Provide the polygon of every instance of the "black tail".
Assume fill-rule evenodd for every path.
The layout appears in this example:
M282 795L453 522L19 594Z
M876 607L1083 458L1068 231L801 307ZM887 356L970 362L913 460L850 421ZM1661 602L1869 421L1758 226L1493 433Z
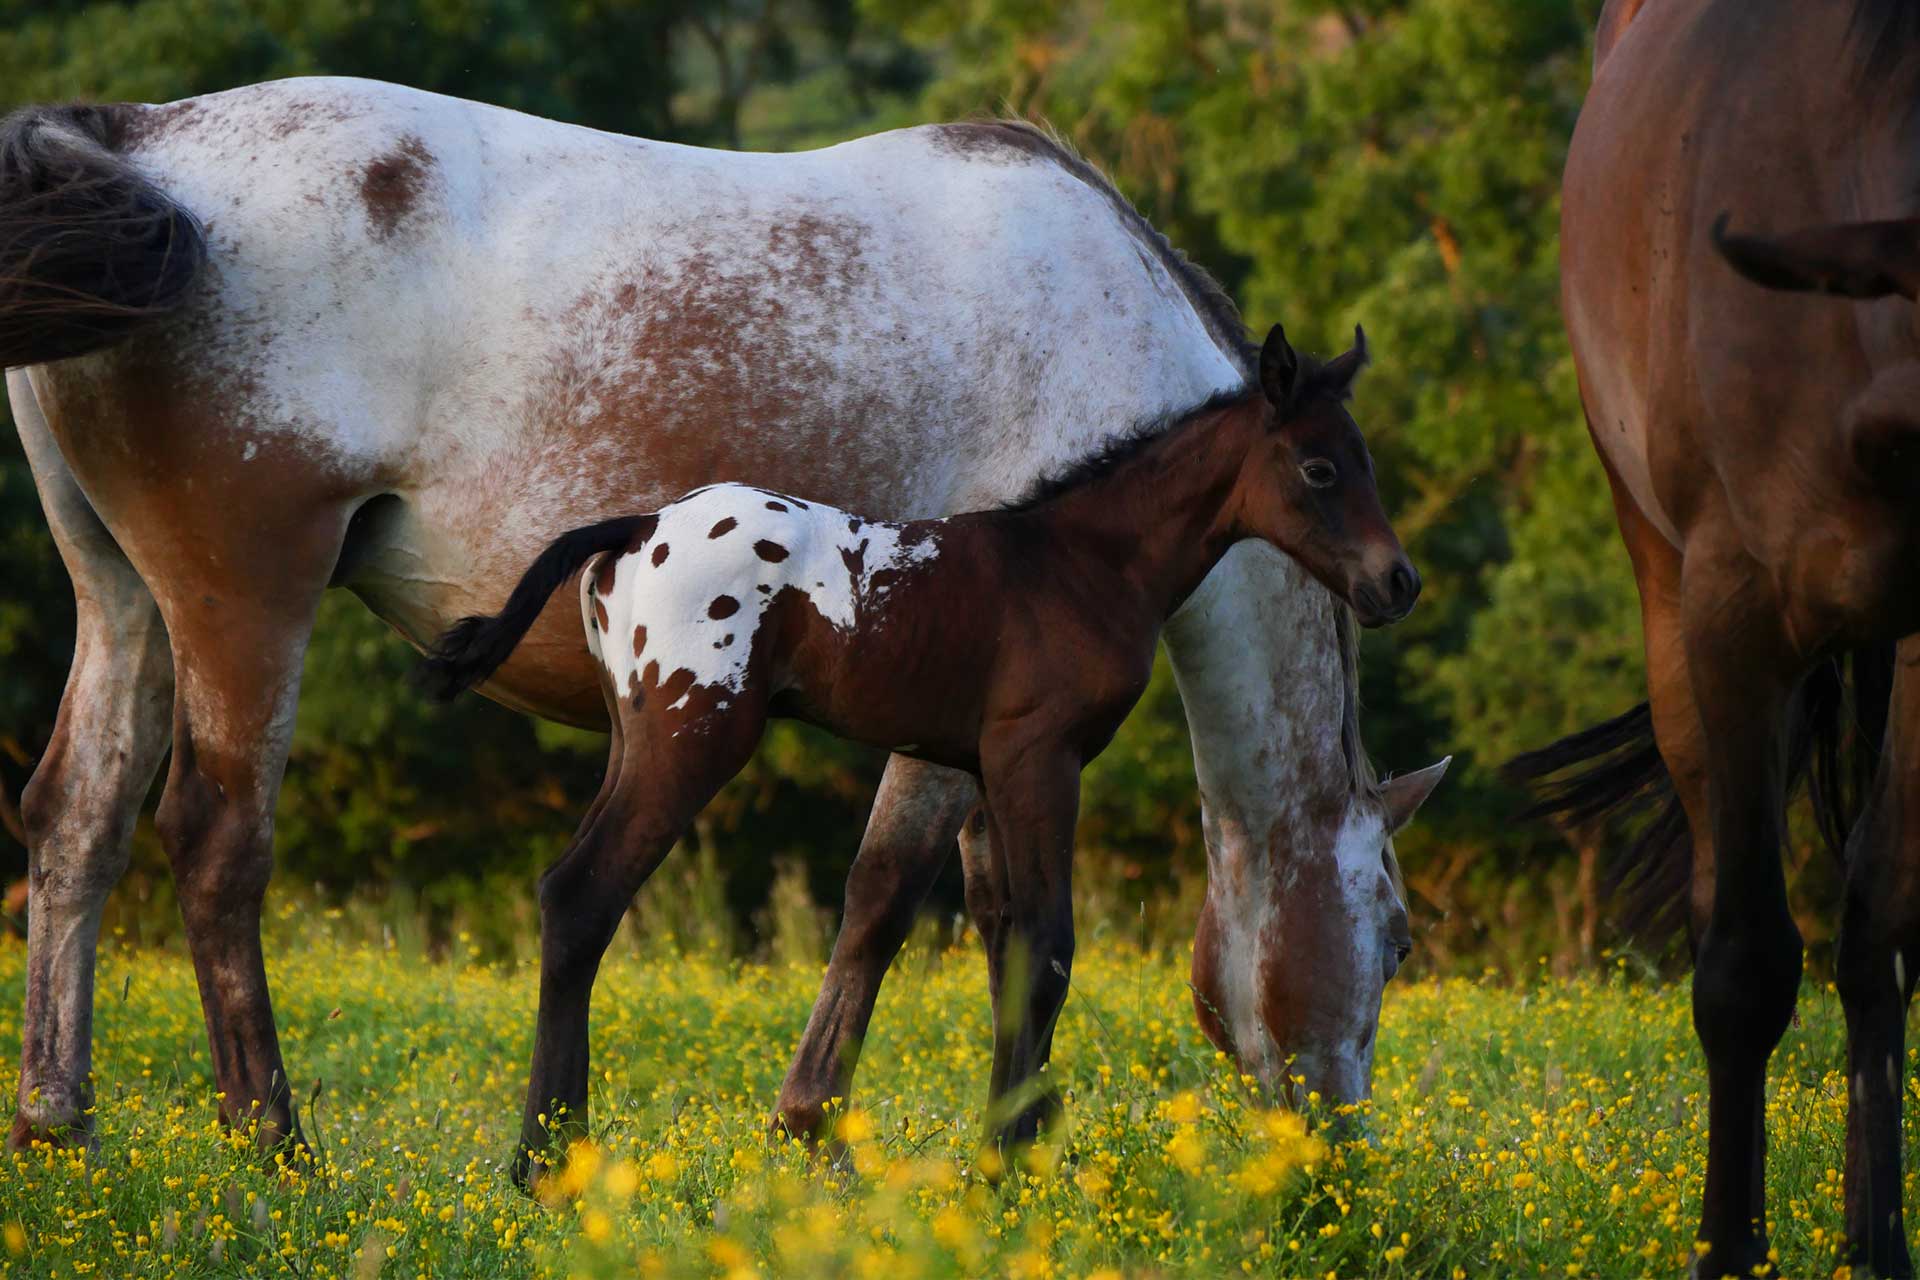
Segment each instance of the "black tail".
M30 365L84 354L114 345L140 329L176 314L190 297L206 263L206 242L196 219L135 169L120 151L141 110L127 105L77 106L24 108L0 120L0 367Z
M1511 760L1502 770L1510 780L1533 785L1539 798L1524 817L1551 817L1576 828L1635 829L1629 843L1613 852L1604 873L1604 890L1613 903L1615 925L1653 950L1662 950L1689 921L1692 844L1687 819L1655 743L1650 708L1644 702L1623 715ZM1788 728L1789 788L1809 779L1817 826L1832 852L1842 857L1851 827L1865 804L1883 741L1891 688L1893 649L1889 646L1862 650L1820 666L1804 680L1793 701Z
M448 629L436 642L419 671L419 683L436 698L447 701L491 676L508 658L545 607L552 594L596 553L627 547L653 523L654 516L633 516L613 519L562 534L532 563L497 616L469 616Z

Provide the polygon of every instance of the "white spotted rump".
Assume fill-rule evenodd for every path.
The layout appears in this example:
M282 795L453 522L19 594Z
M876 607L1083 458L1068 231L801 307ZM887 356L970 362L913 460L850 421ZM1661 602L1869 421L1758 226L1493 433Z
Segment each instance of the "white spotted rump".
M617 556L610 591L599 595L594 566L582 577L582 607L590 648L618 692L656 687L692 677L672 706L684 705L695 688L718 688L737 694L744 686L753 643L769 606L789 590L804 597L821 617L845 633L867 623L901 572L932 561L938 552L932 527L870 521L833 507L745 485L723 484L694 491L657 512L657 525L642 547ZM602 635L596 598L607 616Z

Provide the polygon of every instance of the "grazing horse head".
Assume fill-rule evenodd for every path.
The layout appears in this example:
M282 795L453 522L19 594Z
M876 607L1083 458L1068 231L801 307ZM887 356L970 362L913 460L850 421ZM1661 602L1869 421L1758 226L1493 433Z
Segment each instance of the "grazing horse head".
M1304 360L1293 351L1280 326L1275 324L1262 348L1258 372L1268 420L1263 454L1250 469L1241 514L1251 533L1282 547L1327 588L1351 604L1362 625L1373 627L1398 621L1410 612L1420 591L1420 579L1381 508L1368 447L1346 405L1353 382L1369 358L1364 332L1356 325L1354 348L1325 363Z
M1230 860L1210 855L1217 849L1237 847L1211 837L1207 896L1196 936L1191 981L1197 1017L1206 1036L1277 1097L1292 1102L1358 1103L1370 1097L1374 1043L1382 994L1413 946L1409 909L1392 842L1447 772L1451 758L1377 785L1363 757L1353 760L1354 784L1344 805L1320 804L1302 818L1316 834L1312 849L1270 849L1261 857Z

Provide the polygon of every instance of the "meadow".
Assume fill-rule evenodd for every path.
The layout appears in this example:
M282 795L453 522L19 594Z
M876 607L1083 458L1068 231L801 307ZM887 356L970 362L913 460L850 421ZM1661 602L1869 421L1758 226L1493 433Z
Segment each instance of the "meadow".
M593 1139L534 1201L516 1192L505 1173L530 1046L534 974L529 966L415 957L396 947L329 936L325 920L283 921L308 937L269 950L280 1027L318 1167L266 1167L215 1121L192 967L178 952L111 945L103 950L97 1019L98 1149L38 1149L0 1161L0 1274L48 1280L113 1276L747 1276L1614 1275L1680 1271L1689 1253L1704 1153L1704 1084L1683 985L1661 984L1619 959L1595 977L1402 981L1390 985L1365 1136L1327 1145L1294 1114L1269 1110L1194 1028L1182 955L1103 935L1084 942L1056 1041L1055 1068L1069 1096L1060 1135L994 1180L975 1145L989 1059L989 1017L977 945L921 945L904 956L883 995L836 1162L766 1138L767 1114L818 982L818 968L615 947L595 995ZM1842 1021L1834 994L1810 984L1772 1069L1770 1194L1778 1265L1790 1275L1839 1275ZM0 943L0 1065L11 1075L18 1043L24 948Z

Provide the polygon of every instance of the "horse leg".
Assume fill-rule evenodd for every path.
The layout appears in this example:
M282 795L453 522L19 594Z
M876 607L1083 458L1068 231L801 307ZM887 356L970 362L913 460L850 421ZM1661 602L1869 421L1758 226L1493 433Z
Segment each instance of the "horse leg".
M711 797L746 764L766 725L764 700L741 695L725 713L714 712L676 736L662 727L658 713L635 709L608 693L610 717L618 726L601 795L566 850L541 876L538 889L542 939L540 988L531 1072L512 1175L518 1186L530 1187L536 1155L587 1133L590 998L599 965L631 900Z
M1699 1238L1709 1250L1695 1265L1704 1274L1752 1274L1750 1268L1768 1261L1763 1208L1765 1064L1791 1018L1801 974L1802 941L1788 908L1782 859L1786 706L1800 663L1782 629L1782 615L1761 569L1747 558L1730 529L1715 542L1723 526L1696 532L1687 549L1683 569L1683 626L1691 682L1707 742L1708 822L1714 853L1707 925L1697 939L1693 988L1694 1022L1709 1064L1709 1156Z
M1071 889L1072 856L1079 787L1079 762L1053 746L1018 745L985 752L983 775L992 859L1004 874L1006 926L989 944L990 962L998 966L1000 986L987 1129L998 1147L1031 1142L1058 1108L1057 1093L1040 1078L1048 1063L1055 1023L1069 989L1074 943Z
M9 1134L9 1146L90 1130L93 990L97 938L105 899L126 868L133 824L167 745L174 672L167 636L153 597L92 509L59 454L22 369L7 374L14 415L54 538L74 587L77 618L73 660L52 738L21 800L29 854L28 954L17 1110Z
M303 661L317 607L339 553L349 513L346 508L312 508L289 500L287 510L303 516L279 526L244 523L249 541L201 566L182 558L172 573L150 577L172 640L177 684L172 763L155 822L170 860L206 1022L220 1115L230 1126L258 1121L257 1140L263 1147L300 1139L276 1032L260 942L260 915L272 869L274 811L290 745ZM230 540L237 530L217 531Z
M849 1097L861 1043L866 1034L884 976L911 929L916 914L945 861L977 787L967 775L897 755L889 759L859 851L848 875L843 919L816 1004L780 1092L773 1129L813 1141L822 1138L827 1102Z
M1913 1274L1902 1217L1902 1103L1906 1014L1920 966L1920 757L1920 641L1910 640L1900 646L1888 723L1887 742L1870 801L1850 838L1836 977L1847 1019L1849 1095L1845 1192L1850 1265L1874 1275L1908 1277Z

